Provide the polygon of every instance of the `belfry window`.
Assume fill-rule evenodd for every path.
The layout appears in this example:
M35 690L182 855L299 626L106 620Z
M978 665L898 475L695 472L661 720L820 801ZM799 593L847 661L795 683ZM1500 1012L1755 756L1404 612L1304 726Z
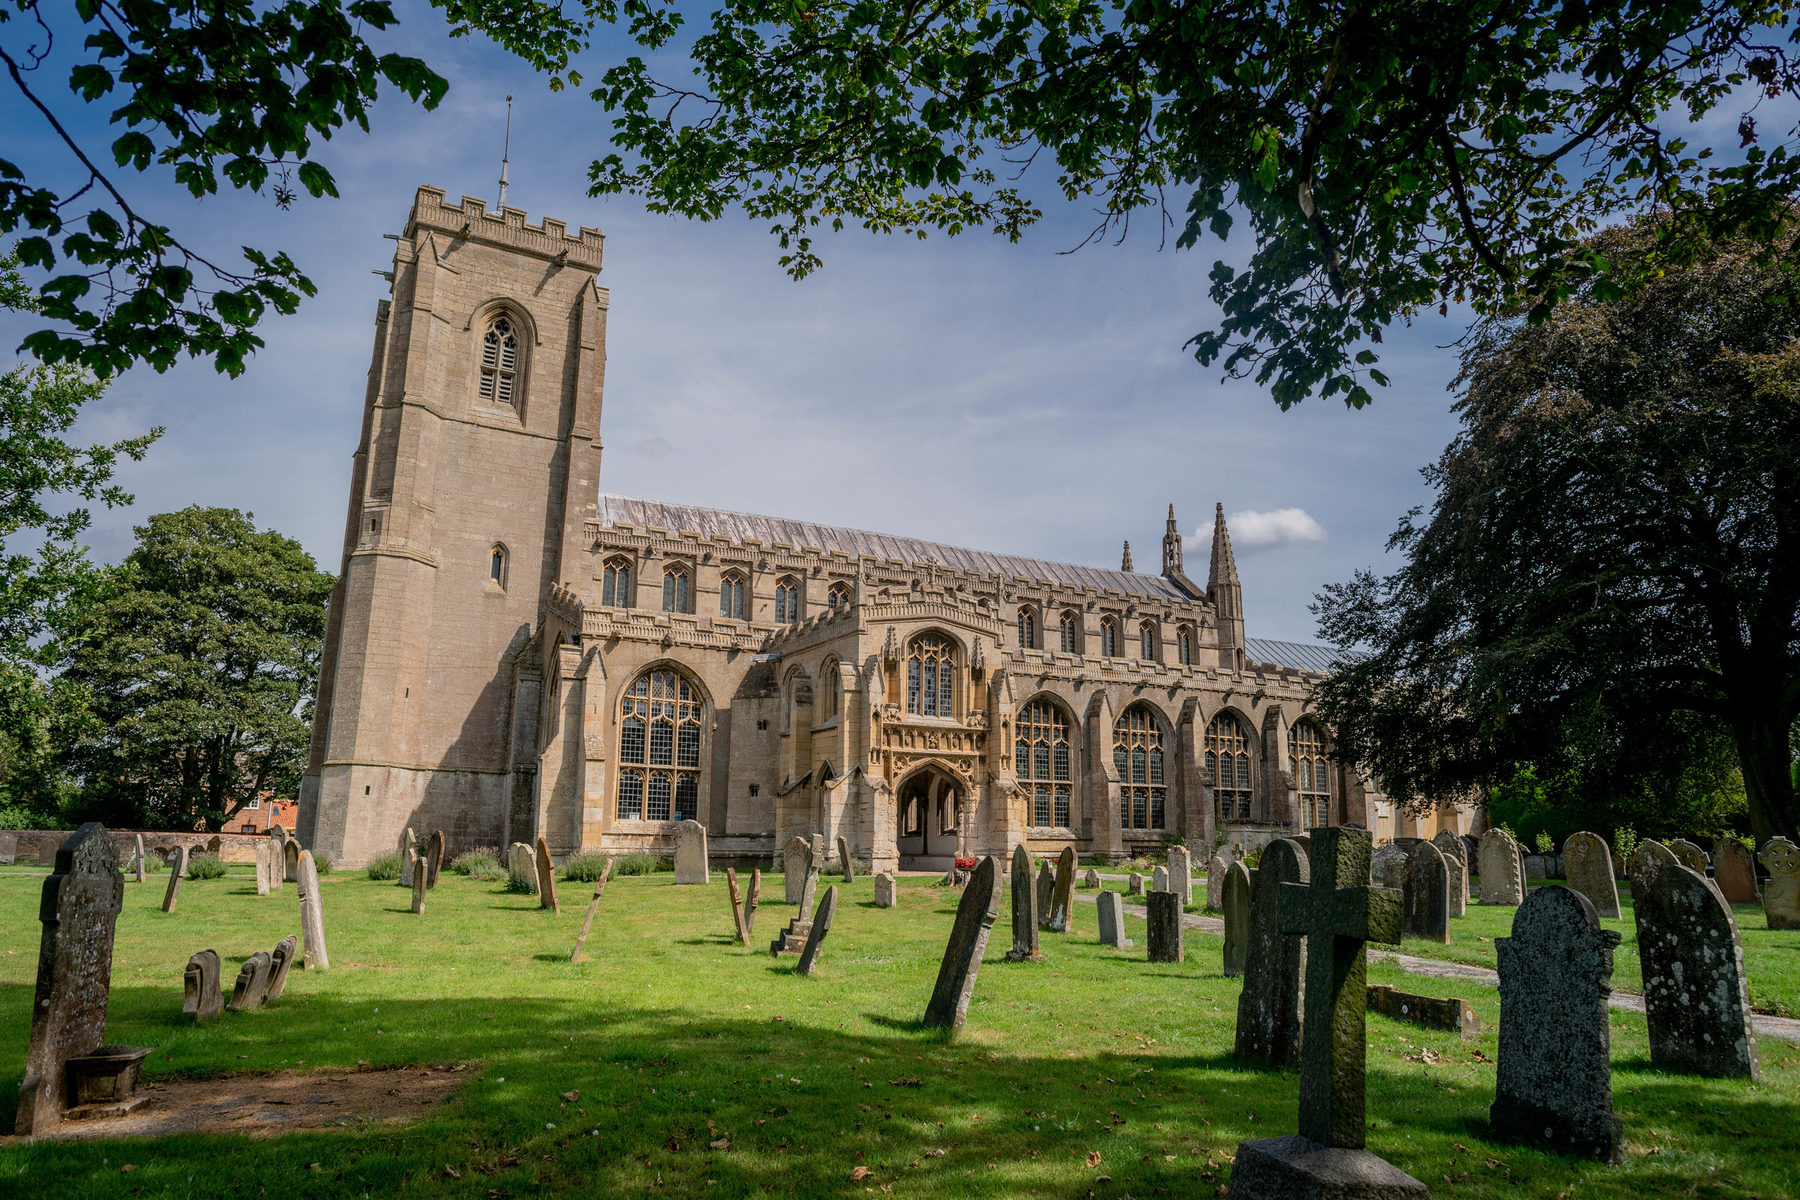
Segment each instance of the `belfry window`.
M686 567L677 565L666 568L663 575L663 611L685 613L690 611L690 578Z
M701 741L704 707L697 689L686 677L669 668L659 668L637 678L622 698L619 752L620 771L615 811L619 819L665 821L697 818L701 778Z
M1156 623L1152 621L1144 621L1140 629L1140 658L1145 661L1155 661L1158 657L1158 632Z
M1302 828L1309 829L1330 825L1330 764L1325 755L1324 740L1316 725L1311 720L1301 720L1295 724L1290 733L1290 761L1300 804Z
M1165 827L1167 793L1163 733L1160 722L1146 706L1139 704L1126 709L1114 726L1114 763L1121 785L1120 827L1127 829L1161 829Z
M603 575L602 605L608 607L629 608L633 606L632 578L632 568L628 559L613 559L606 564Z
M1216 715L1207 727L1204 740L1204 767L1208 783L1213 789L1218 820L1250 820L1252 796L1251 771L1251 753L1252 741L1238 717L1228 712Z
M798 583L792 577L782 579L777 585L775 596L775 619L778 624L794 624L800 620L800 589Z
M1021 787L1031 799L1031 826L1071 828L1071 780L1070 721L1059 707L1045 698L1033 701L1020 711L1015 729L1015 770Z
M1022 649L1037 649L1037 629L1036 614L1031 608L1023 606L1018 611L1017 621L1019 645Z
M953 712L955 653L953 644L949 640L935 634L922 634L910 643L907 665L907 712L916 715L950 717Z
M1101 621L1101 653L1103 657L1111 658L1119 656L1119 630L1117 622L1110 616Z
M829 588L827 598L828 608L835 610L847 608L851 605L852 591L850 585L842 582L834 582Z
M514 405L519 363L519 338L511 318L504 314L495 317L489 324L483 339L479 390L480 400L490 403Z
M1063 653L1078 653L1080 627L1079 618L1073 612L1067 612L1062 615L1060 622L1060 648Z
M720 590L720 615L725 618L741 620L746 619L746 584L743 576L735 571L721 575Z

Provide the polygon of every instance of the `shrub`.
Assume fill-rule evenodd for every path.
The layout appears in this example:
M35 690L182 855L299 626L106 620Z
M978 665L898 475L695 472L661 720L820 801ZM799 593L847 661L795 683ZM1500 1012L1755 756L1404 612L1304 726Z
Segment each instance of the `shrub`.
M604 871L608 856L591 852L584 852L574 856L567 861L559 871L563 879L576 882L593 883L599 881Z
M368 878L372 881L390 881L400 878L402 864L400 856L396 853L388 853L371 860L366 869Z
M471 880L489 882L504 878L510 878L509 872L496 861L489 863L478 863L471 867L468 876Z
M316 874L323 876L331 873L334 865L332 859L315 853L313 858Z
M1614 851L1620 858L1628 860L1637 847L1639 842L1635 829L1630 826L1623 826L1615 831L1613 847Z
M463 853L452 860L449 865L450 870L463 876L486 878L492 877L489 871L502 869L497 850L488 848L477 848Z
M653 854L641 851L626 854L618 858L614 863L613 874L617 876L628 876L649 875L661 869L662 860Z
M190 856L188 861L186 877L193 880L218 879L226 874L226 865L216 853L201 853Z
M1555 852L1555 844L1548 832L1540 831L1535 836L1535 845L1537 852L1541 855L1549 855Z

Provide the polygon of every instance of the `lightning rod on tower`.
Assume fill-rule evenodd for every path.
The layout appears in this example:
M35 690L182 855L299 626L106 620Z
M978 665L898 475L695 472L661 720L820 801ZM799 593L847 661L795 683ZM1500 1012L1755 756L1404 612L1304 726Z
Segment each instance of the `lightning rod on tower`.
M510 92L506 97L507 107L506 130L503 152L502 167L499 180L499 209L504 210L506 203L506 196L508 184L508 167L510 147L510 123L512 108L513 96Z

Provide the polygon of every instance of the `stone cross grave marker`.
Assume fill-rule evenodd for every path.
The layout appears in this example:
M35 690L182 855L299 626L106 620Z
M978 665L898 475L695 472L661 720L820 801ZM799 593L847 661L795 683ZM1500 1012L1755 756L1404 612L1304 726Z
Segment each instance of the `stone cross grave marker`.
M1627 863L1627 873L1633 885L1635 898L1636 892L1647 889L1658 873L1670 867L1679 866L1680 862L1668 847L1655 840L1645 840L1633 851Z
M1465 917L1469 894L1468 849L1462 838L1448 830L1440 830L1432 841L1444 858L1449 880L1448 895L1448 916L1453 919Z
M1184 957L1184 936L1182 922L1182 907L1176 894L1171 891L1151 891L1146 898L1146 934L1147 958L1149 962L1180 963Z
M1224 918L1223 973L1226 977L1241 977L1245 971L1249 934L1249 911L1252 883L1250 870L1241 862L1234 861L1227 870L1222 899Z
M413 883L411 893L411 910L413 914L420 915L424 914L427 891L427 873L421 870L413 872Z
M417 847L417 837L412 827L408 826L402 832L397 843L397 851L401 864L401 873L396 885L410 890L413 886L413 873L418 860Z
M591 930L601 896L609 878L614 859L608 858L603 866L600 878L597 881L580 930L570 957L571 962L578 963L584 960L585 943Z
M1300 1062L1303 1022L1302 1002L1307 951L1305 935L1283 933L1279 924L1279 898L1283 884L1307 885L1310 878L1306 855L1292 839L1276 839L1264 848L1256 877L1252 880L1244 983L1238 1006L1235 1048L1239 1058L1271 1066L1291 1066Z
M1119 892L1103 891L1097 897L1099 940L1102 945L1120 948L1131 948L1134 943L1126 934L1124 922L1124 907Z
M747 948L751 945L750 931L746 922L744 910L741 901L741 895L735 868L727 867L725 872L735 933L742 945Z
M1525 888L1519 850L1513 838L1504 829L1492 828L1482 835L1478 850L1479 872L1483 904L1516 906L1522 902Z
M1222 910L1224 881L1233 859L1224 853L1217 853L1209 860L1207 872L1206 891L1206 907L1210 910Z
M203 1023L217 1016L223 1009L220 975L220 962L216 951L209 949L192 954L184 971L184 991L183 1014L192 1016L196 1023Z
M425 885L427 889L434 889L437 884L440 872L445 862L447 850L445 836L442 829L432 831L425 857L426 880Z
M1634 890L1634 912L1652 1064L1662 1070L1707 1076L1760 1078L1757 1047L1748 1023L1749 1007L1741 945L1731 910L1707 878L1678 865L1657 870L1647 889Z
M1055 876L1050 909L1044 927L1052 932L1073 933L1073 893L1076 868L1076 856L1073 847L1065 846L1059 854Z
M1405 886L1403 890L1403 910L1402 931L1405 936L1447 944L1450 940L1448 929L1449 907L1449 869L1444 856L1433 842L1421 841L1414 844L1409 854Z
M176 908L180 886L187 869L189 852L188 848L185 844L178 847L169 866L170 877L162 904L162 912L171 914Z
M265 952L258 951L245 961L235 982L232 998L226 1006L231 1012L242 1012L261 1007L266 1000L271 976L271 956Z
M296 882L300 907L304 970L324 970L330 967L323 918L318 874L310 851L300 851Z
M296 955L298 943L296 936L289 934L278 943L271 954L271 970L267 996L268 1002L277 999L283 994L289 970Z
M535 862L535 872L541 908L548 908L559 915L560 907L556 890L554 867L549 846L546 838L540 835L536 841Z
M1192 858L1188 849L1181 845L1174 845L1169 848L1167 858L1168 888L1180 897L1184 906L1193 903L1192 870Z
M142 834L135 834L134 839L134 867L135 881L140 884L146 882L146 870L145 847Z
M1754 855L1742 841L1732 836L1724 836L1715 840L1713 856L1714 881L1729 904L1754 904L1760 901Z
M298 882L299 858L301 851L298 841L291 837L284 840L282 845L284 857L283 875L286 882Z
M1704 878L1707 874L1709 859L1703 848L1686 839L1677 839L1667 844L1668 848L1681 864Z
M1780 836L1769 839L1764 845L1759 858L1771 875L1763 890L1763 903L1767 927L1772 930L1800 929L1800 848L1786 838Z
M948 1029L954 1034L963 1027L989 933L997 915L1000 871L993 856L984 856L974 871L960 898L956 916L933 991L923 1017L924 1026Z
M1584 896L1594 908L1598 917L1620 919L1621 913L1611 851L1606 841L1594 833L1581 831L1572 834L1566 839L1563 848L1563 864L1566 885Z
M1399 943L1401 897L1395 890L1369 886L1371 841L1368 831L1330 826L1311 830L1310 882L1281 884L1277 901L1282 932L1307 935L1308 947L1304 1026L1309 1032L1302 1049L1298 1135L1240 1143L1228 1194L1239 1197L1349 1194L1331 1188L1349 1175L1368 1188L1366 1195L1391 1198L1428 1194L1423 1184L1364 1149L1366 1130L1366 942Z
M1034 886L1031 855L1021 842L1013 852L1010 877L1012 946L1005 955L1009 961L1040 961L1038 931L1037 890Z
M1621 1159L1622 1122L1613 1113L1608 1005L1619 932L1603 929L1589 896L1571 887L1534 890L1514 916L1510 937L1495 940L1501 999L1496 1097L1489 1114L1494 1135L1501 1140L1545 1145L1556 1151L1615 1162Z
M806 875L811 867L812 851L810 841L797 835L788 840L783 849L783 864L785 903L799 904Z
M837 904L838 889L835 885L828 888L818 904L803 949L795 967L795 973L804 976L812 976L825 936L829 933Z
M895 907L897 900L896 878L893 872L878 872L874 877L874 903L877 908L890 908Z
M855 864L846 838L841 835L836 838L837 851L840 859L840 866L845 883L853 882L855 878Z
M1054 871L1047 859L1039 861L1035 887L1035 908L1036 918L1040 929L1048 928L1049 915L1053 900L1055 884Z
M25 1075L20 1087L15 1132L22 1136L45 1132L59 1121L65 1108L65 1073L68 1061L99 1052L104 1044L116 921L122 906L124 883L112 842L100 823L85 823L57 848L52 874L42 884L39 914L42 927Z
M706 884L710 882L710 875L706 829L692 818L681 821L676 829L675 884Z

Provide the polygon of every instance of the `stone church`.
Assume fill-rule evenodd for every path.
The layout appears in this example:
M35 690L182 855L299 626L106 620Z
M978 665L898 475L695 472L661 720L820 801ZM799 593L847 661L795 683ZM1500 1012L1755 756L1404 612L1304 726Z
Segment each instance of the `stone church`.
M389 298L380 303L299 819L302 841L347 867L394 848L403 829L444 829L453 851L546 838L554 852L668 850L682 818L705 825L714 855L769 860L794 833L841 837L879 869L945 866L956 856L1061 850L1119 860L1182 842L1199 851L1329 823L1359 822L1383 838L1413 833L1354 765L1337 761L1308 701L1330 659L1325 648L1248 638L1239 576L1222 510L1217 513L1204 583L1188 574L1172 506L1156 571L1073 565L820 524L602 494L600 433L608 309L600 234L421 187L396 245Z

